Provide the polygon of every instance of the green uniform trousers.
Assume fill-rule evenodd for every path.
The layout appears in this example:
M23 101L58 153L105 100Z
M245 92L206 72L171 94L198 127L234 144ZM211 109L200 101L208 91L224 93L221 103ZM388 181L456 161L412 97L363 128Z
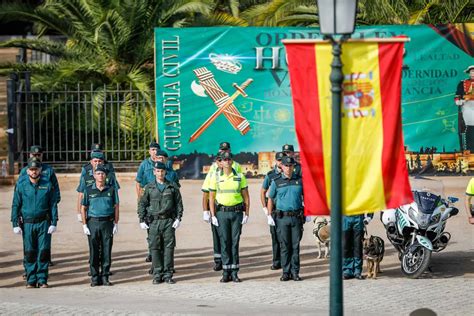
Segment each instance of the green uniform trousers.
M111 256L113 241L113 230L114 222L111 220L99 220L93 217L88 220L87 224L91 234L88 236L90 257L89 260L91 276L92 282L100 282L100 277L108 277L110 274L111 260Z
M150 225L149 233L150 247L152 257L153 273L154 280L159 280L172 278L173 274L174 260L174 250L176 245L175 230L172 226L174 219L168 218L170 219L155 219Z
M218 229L220 240L222 259L223 271L223 275L227 276L232 275L236 275L239 270L239 245L242 226L243 212L223 211L217 211L216 215L219 224Z
M300 268L300 241L302 237L303 227L300 217L288 216L284 216L276 219L276 225L281 247L281 261L283 273L290 273L298 276Z
M363 251L363 246L364 222L363 224L364 215L357 215L353 216L343 216L343 253L344 257L343 264L343 274L350 277L361 275L363 266L363 259L362 255Z
M280 241L278 236L277 229L276 225L274 225L276 226L270 226L270 230L272 242L272 265L276 267L281 266L281 252ZM272 216L276 224L276 218L275 214L273 213L272 212Z
M220 239L218 231L218 227L215 226L211 224L212 235L213 243L213 254L214 262L217 264L222 264L222 260L221 249Z
M51 249L50 251L51 239L51 235L47 233L49 225L49 221L45 220L38 223L25 223L23 226L23 239L24 259L24 263L27 279L27 283L33 285L38 283L43 284L47 283Z

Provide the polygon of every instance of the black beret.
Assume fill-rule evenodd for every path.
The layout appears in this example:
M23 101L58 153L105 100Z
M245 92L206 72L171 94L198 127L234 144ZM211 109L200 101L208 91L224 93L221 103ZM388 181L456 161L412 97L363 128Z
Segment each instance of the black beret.
M168 155L166 151L162 150L158 150L156 154L158 156L168 157Z
M155 141L154 140L150 142L149 147L150 148L155 148L159 150L160 149L161 149L160 145Z
M108 169L105 166L101 165L97 165L97 166L94 172L104 172L106 174L108 173Z

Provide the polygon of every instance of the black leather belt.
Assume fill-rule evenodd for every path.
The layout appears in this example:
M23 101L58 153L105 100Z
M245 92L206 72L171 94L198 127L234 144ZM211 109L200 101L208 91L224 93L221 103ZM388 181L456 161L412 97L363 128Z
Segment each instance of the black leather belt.
M47 215L45 215L40 217L34 218L25 218L23 219L23 223L33 223L33 224L42 222L49 219L49 216Z
M292 211L286 211L278 210L279 214L281 214L281 216L297 217L302 216L303 213L302 210Z
M171 214L164 214L162 215L148 215L148 217L147 218L149 223L151 223L155 220L162 219L160 220L166 219L170 219L172 218Z
M243 212L244 210L244 203L242 203L232 206L226 206L219 204L217 206L216 213L217 211L230 212Z
M114 216L107 216L103 217L92 217L88 218L88 220L99 221L112 221L114 220Z

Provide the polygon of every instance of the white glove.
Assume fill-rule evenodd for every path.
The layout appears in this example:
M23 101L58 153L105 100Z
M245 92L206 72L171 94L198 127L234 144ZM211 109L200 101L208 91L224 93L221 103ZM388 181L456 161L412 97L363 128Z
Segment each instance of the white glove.
M210 211L203 211L203 220L208 223L212 222L211 221L211 215Z
M460 99L455 101L456 105L461 106L464 104L464 100Z
M50 226L49 226L48 230L48 234L53 234L56 230L56 226L52 225Z
M305 222L310 222L312 220L311 216L305 216Z
M173 222L172 226L175 230L176 229L180 226L180 221L181 220L177 219Z
M140 224L140 228L143 230L145 230L149 229L149 227L145 222L141 222Z
M13 229L13 233L16 234L20 234L22 233L22 229L19 227L14 227Z
M118 224L114 223L113 231L113 235L114 235L118 233Z
M83 231L85 235L90 235L90 231L87 225L85 223L83 226Z
M265 215L268 216L269 215L267 207L263 207L262 209Z
M82 217L81 213L77 213L77 220L78 222L82 222Z
M272 216L270 215L268 215L267 218L267 222L269 226L275 226L275 222Z
M212 225L213 225L217 227L219 226L218 220L217 217L213 216L211 218Z
M364 225L367 225L371 222L372 218L370 217L364 217L364 221L363 219Z
M243 225L247 223L248 222L248 218L250 218L245 214L244 214L241 224Z

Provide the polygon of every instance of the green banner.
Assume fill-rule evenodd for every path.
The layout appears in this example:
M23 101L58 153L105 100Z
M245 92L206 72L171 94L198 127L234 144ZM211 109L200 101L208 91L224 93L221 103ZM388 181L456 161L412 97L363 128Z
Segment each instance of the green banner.
M196 153L216 153L219 141L231 142L233 152L262 152L279 151L283 143L297 144L294 126L293 111L285 51L281 39L310 39L321 38L318 28L266 28L211 27L207 28L155 28L156 101L159 141L162 147L174 155ZM458 123L458 109L453 100L457 84L468 76L463 71L473 63L473 36L474 24L437 26L382 26L357 28L353 38L382 38L403 35L411 39L405 46L402 90L402 116L404 141L408 151L419 152L421 147L436 147L437 151L451 152L460 150ZM222 105L226 107L217 112Z

